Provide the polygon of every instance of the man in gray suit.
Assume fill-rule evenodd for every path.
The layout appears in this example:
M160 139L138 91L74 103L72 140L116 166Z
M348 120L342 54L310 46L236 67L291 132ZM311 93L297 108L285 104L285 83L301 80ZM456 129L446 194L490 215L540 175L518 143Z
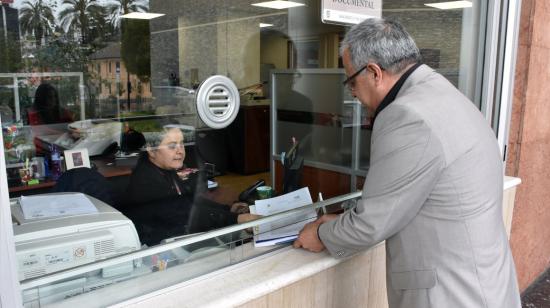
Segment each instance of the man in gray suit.
M326 215L304 227L294 245L316 252L326 249L337 258L349 257L386 239L388 300L390 307L521 307L516 275L502 216L503 168L495 136L487 122L473 104L442 76L427 66L419 64L420 57L419 50L410 36L399 23L381 19L369 19L349 30L342 44L341 53L346 73L349 77L344 82L374 117L371 145L371 160L361 199L355 208L340 215Z

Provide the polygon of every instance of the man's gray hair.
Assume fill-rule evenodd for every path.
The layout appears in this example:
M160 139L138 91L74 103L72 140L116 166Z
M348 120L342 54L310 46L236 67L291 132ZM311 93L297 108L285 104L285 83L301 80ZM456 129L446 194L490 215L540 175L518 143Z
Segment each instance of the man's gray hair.
M408 65L419 62L421 58L419 50L411 36L400 23L391 20L372 18L364 21L352 27L342 42L339 55L343 55L344 50L349 50L350 57L352 64L356 70L370 62L376 63L385 70L393 74L401 73Z

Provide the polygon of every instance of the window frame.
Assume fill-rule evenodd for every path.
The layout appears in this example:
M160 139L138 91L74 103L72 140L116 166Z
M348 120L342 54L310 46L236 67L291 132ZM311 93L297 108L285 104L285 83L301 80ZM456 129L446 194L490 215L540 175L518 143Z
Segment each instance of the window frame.
M482 78L477 84L476 97L481 99L481 111L495 130L503 158L505 159L505 150L508 139L508 131L510 118L517 46L517 41L521 4L521 0L501 0L488 3L485 41L484 39ZM1 204L0 211L0 248L2 252L0 260L0 272L3 278L0 282L0 307L22 307L21 290L17 273L17 265L11 216L4 150L2 146L0 150L0 199ZM109 61L109 72L112 73L111 61Z

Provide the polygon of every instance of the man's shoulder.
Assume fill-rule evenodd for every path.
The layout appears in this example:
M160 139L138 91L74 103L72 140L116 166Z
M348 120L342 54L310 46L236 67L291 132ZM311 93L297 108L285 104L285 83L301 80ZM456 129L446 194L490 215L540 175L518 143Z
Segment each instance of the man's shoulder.
M420 112L410 104L402 103L400 101L396 100L381 112L376 118L374 130L380 129L397 128L412 124L418 125L425 121L425 117L426 115Z

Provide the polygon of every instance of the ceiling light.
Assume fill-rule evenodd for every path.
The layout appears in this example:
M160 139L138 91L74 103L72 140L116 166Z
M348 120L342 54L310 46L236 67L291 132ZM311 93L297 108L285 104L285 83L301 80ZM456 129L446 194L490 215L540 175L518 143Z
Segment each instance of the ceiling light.
M305 4L291 1L287 1L278 0L274 1L270 1L257 3L250 4L256 6L269 8L276 9L284 9L301 6L305 6Z
M274 25L272 24L265 23L261 23L259 24L260 28L268 27L272 27Z
M148 20L159 17L163 16L166 14L153 13L133 12L121 16L122 18L137 19L143 19Z
M470 1L449 1L451 2L431 3L425 3L424 5L440 9L451 9L468 8L472 7L472 2Z

